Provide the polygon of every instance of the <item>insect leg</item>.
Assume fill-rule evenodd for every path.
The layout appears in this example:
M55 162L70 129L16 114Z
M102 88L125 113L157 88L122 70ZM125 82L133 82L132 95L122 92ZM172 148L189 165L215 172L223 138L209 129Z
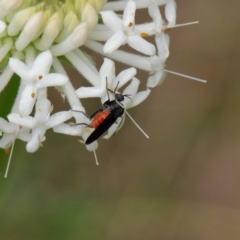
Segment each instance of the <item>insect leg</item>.
M71 111L76 112L83 113L81 114L85 115L88 119L89 117L85 112L71 109Z
M85 125L86 127L90 127L90 128L92 127L88 124L84 123L78 123L74 125Z

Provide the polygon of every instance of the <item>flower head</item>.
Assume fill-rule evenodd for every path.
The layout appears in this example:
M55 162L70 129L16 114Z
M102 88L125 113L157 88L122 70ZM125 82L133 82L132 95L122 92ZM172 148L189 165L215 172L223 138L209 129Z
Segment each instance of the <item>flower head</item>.
M8 117L9 122L0 117L0 130L3 136L0 140L0 148L9 148L17 138L27 142L27 152L35 152L45 139L45 134L48 129L53 128L54 132L82 137L84 142L94 130L88 127L76 124L81 123L89 124L91 120L87 118L85 109L81 102L81 98L89 98L98 97L103 105L108 99L115 101L115 93L121 93L127 97L119 104L128 115L126 110L136 106L146 99L150 93L150 89L162 82L168 72L175 73L165 69L165 62L169 55L169 37L164 30L168 28L176 27L176 5L175 0L120 0L108 2L104 0L65 0L34 1L12 0L1 0L0 5L0 68L2 72L0 76L0 92L5 88L14 73L20 77L20 87L14 105ZM60 92L61 96L68 100L70 110L57 112L51 115L52 108L47 96L48 87L54 87ZM72 86L71 81L62 64L62 59L73 67L92 85L87 87L79 85L76 89ZM89 55L83 51L82 45L104 56L104 61L99 70ZM137 11L143 8L147 9L151 20L146 23L137 23L135 16ZM150 73L147 83L142 83L138 78L137 69ZM117 120L117 124L113 124L104 138L108 138L120 128L121 121ZM122 62L130 67L116 74L114 61ZM96 141L86 146L89 151L95 151L99 145ZM165 5L165 16L167 23L163 20L159 9L160 5ZM120 48L126 43L136 52L132 53ZM137 91L140 83L146 86L143 91ZM70 118L74 118L75 124L66 123ZM149 36L153 36L154 44ZM31 113L35 106L35 113Z

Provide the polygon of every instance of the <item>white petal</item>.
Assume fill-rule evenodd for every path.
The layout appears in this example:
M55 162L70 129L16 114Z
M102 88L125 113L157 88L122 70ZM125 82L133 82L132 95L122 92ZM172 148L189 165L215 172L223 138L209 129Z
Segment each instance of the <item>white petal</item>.
M95 151L98 147L98 141L94 141L94 142L88 145L86 145L87 150L90 151Z
M156 54L156 50L154 45L148 42L139 36L135 35L131 36L129 36L127 40L129 46L138 51L144 54L149 55L151 56Z
M159 57L161 58L163 62L165 62L169 55L169 36L163 32L160 35L155 37L156 45L157 45L158 53Z
M132 104L134 98L137 92L140 82L139 80L134 77L130 84L127 86L123 92L123 95L127 94L131 95L131 99L127 98L125 98L123 103L126 108L129 108Z
M119 82L118 88L120 88L124 85L135 76L137 72L135 68L128 68L128 69L121 71L116 78L114 82L114 86L115 85Z
M76 126L71 126L67 124L63 123L64 124L61 124L53 128L53 131L58 133L74 136L80 136L83 130L81 129L84 129Z
M162 71L158 71L157 73L152 76L149 77L147 83L147 88L152 88L157 86L157 85L162 83L166 76L166 71L165 73L162 69Z
M31 128L35 127L37 123L36 119L32 118L34 117L28 116L22 118L18 113L11 113L7 116L9 121L9 122L22 126L29 128Z
M134 98L132 104L131 108L132 107L134 107L138 105L146 99L149 95L151 91L150 89L145 90L147 91L142 91L137 93Z
M123 95L128 94L129 94L133 97L132 98L136 95L140 82L137 78L134 77L130 84L124 89L123 94Z
M162 19L161 14L157 5L155 1L153 0L151 0L149 5L148 10L150 16L153 20L157 19L161 21Z
M48 129L51 128L52 128L66 121L71 118L72 118L72 112L70 111L61 111L63 112L59 112L54 114L49 118L45 124L45 125Z
M49 73L53 59L53 57L50 51L48 50L39 54L34 61L32 68L33 73L36 77L43 76Z
M165 8L165 13L166 19L167 19L169 23L168 26L174 26L176 23L176 8L177 8L175 0L168 0L166 5Z
M106 90L106 80L107 82L108 88L112 88L112 84L114 79L115 79L115 65L113 61L107 58L104 58L104 62L101 67L99 73L101 81L101 86L103 86Z
M39 80L38 81L36 85L36 86L38 89L46 87L55 86L62 86L67 83L68 79L69 78L65 75L57 73L51 73L46 75L41 79Z
M134 25L135 21L135 15L136 7L136 3L133 1L131 0L127 2L127 5L123 13L123 23L125 27L130 27L129 24Z
M99 13L102 15L102 19L105 25L114 32L120 31L121 30L123 26L122 21L115 12L111 11L103 11Z
M42 98L37 100L36 105L34 117L39 123L43 123L44 122L48 120L46 119L48 119L50 115L50 111L51 103L48 99L44 98Z
M32 153L33 152L37 151L40 145L40 141L39 137L40 138L39 134L38 129L34 129L33 134L32 132L32 137L28 143L27 142L26 149L27 151Z
M7 122L5 119L1 118L0 119L0 130L6 133L13 133L19 130L19 127L17 125Z
M15 139L16 138L12 135L8 134L5 133L4 135L0 140L0 148L5 149L5 148L9 148L12 144Z
M33 77L30 72L30 70L23 62L18 59L14 58L10 58L9 63L9 65L10 69L23 79L25 81L29 83L32 81Z
M126 35L121 31L119 31L115 33L105 44L103 48L104 53L111 53L116 50L122 45L126 43L127 39Z
M95 151L98 147L98 143L99 142L95 141L94 142L88 145L86 145L87 150L90 151ZM82 137L85 142L86 140L93 130L94 129L88 129L84 131Z
M109 129L107 134L102 138L107 139L108 139L113 135L116 133L117 133L117 129L118 129L120 122L121 124L122 119L120 118L118 118L117 121L117 123L112 125Z
M163 63L162 59L158 56L155 55L155 56L150 57L149 60L151 64L152 71L157 71L155 70L163 69Z
M23 141L27 142L31 139L32 135L31 133L19 133L18 136L19 139Z
M159 34L162 30L163 24L163 22L160 11L159 12L159 7L157 6L155 1L153 0L149 2L151 3L150 4L148 9L149 13L149 14L152 18L154 22L155 26L155 32L156 30Z
M37 93L37 89L33 86L25 86L25 87L22 92L19 104L19 112L22 117L28 116L31 113L36 100Z
M80 87L80 88L76 90L76 94L80 99L83 98L100 97L102 97L106 90L105 88L101 87Z

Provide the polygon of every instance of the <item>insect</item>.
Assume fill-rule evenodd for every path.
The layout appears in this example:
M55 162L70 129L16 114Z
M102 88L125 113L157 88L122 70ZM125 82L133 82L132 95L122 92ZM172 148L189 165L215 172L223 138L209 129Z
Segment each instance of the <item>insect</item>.
M115 123L117 123L116 120L124 114L124 106L120 103L123 102L125 97L127 97L131 99L129 94L124 95L116 93L116 91L118 87L119 81L114 91L108 89L107 84L107 78L106 81L106 87L108 97L108 101L104 102L103 107L99 109L95 112L89 117L91 121L90 124L83 123L79 123L75 125L85 125L88 127L93 128L95 129L87 139L85 143L86 145L90 144L95 141ZM115 100L110 100L109 93L110 91L113 95L114 93ZM76 111L76 112L80 112L84 114L85 116L85 113L80 111Z

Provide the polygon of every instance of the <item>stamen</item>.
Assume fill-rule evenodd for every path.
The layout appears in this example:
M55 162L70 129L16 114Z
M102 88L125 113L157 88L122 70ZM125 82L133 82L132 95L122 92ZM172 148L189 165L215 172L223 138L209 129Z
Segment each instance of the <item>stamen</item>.
M173 26L168 27L168 26L162 28L162 30L164 30L178 27L186 26L196 24L200 23L198 22L200 21L196 21L192 22L180 24L177 24Z
M128 27L132 27L133 25L133 23L131 21L128 25Z
M141 35L141 37L147 37L150 36L146 33L142 32Z
M172 74L187 78L193 80L205 83L208 81L206 80L201 79L186 75L182 74L172 71L164 69L163 68L164 71Z
M140 131L144 134L146 138L150 138L149 137L143 130L136 122L125 109L125 112L127 115L132 121Z
M100 165L99 164L97 157L95 149L93 152L94 152L95 162L96 160L96 165Z
M15 142L14 140L11 148L11 151L9 157L8 162L5 173L4 178L7 178L8 173L10 165L11 160L14 147Z

